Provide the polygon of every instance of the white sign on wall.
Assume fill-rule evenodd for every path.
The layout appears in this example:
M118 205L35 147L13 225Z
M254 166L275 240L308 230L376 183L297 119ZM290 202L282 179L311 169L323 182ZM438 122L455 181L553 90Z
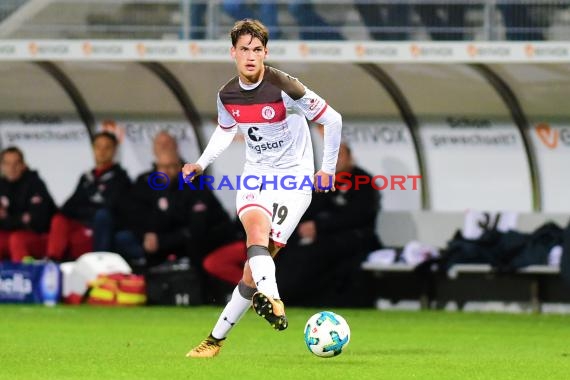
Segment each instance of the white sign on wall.
M382 209L391 211L406 210L421 210L421 179L412 180L409 176L420 176L419 168L411 134L408 129L401 120L392 119L376 120L353 120L349 119L343 121L343 139L350 147L356 164L366 170L373 176L383 176L387 180L379 179L375 181L377 187L387 186L381 191L382 197ZM405 181L402 186L393 185L397 176L404 177ZM317 159L322 157L322 150L318 149Z
M0 120L0 131L1 145L3 149L10 146L16 146L22 149L29 168L37 171L46 184L57 205L61 206L73 192L82 173L93 168L94 162L89 135L86 126L75 118L69 118L59 115L21 115Z
M537 121L532 124L532 129L530 132L530 137L538 169L538 174L542 196L542 211L549 212L570 212L570 198L568 195L568 189L570 189L570 172L569 168L570 160L570 120L565 121L555 121L551 122Z
M517 128L509 121L484 118L454 117L447 117L440 119L428 119L420 122L420 131L425 159L431 206L434 211L463 211L467 209L494 211L506 210L527 212L532 210L532 190L528 160L526 156L521 136Z
M434 41L420 42L350 41L272 41L269 46L271 53L271 58L281 62L309 61L314 62L430 62L449 63L472 62L570 62L570 43L562 41L542 42L438 42ZM229 41L177 41L135 40L113 41L91 40L0 40L0 60L44 60L49 59L60 60L99 61L103 60L122 61L193 61L228 62L230 45Z

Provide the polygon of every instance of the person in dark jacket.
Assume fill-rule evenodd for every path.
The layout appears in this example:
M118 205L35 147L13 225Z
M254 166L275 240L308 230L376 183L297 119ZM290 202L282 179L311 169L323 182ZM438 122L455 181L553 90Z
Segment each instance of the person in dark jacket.
M0 154L1 169L0 186L0 259L9 257L12 262L21 262L24 257L44 258L47 240L47 234L51 219L56 209L54 202L45 184L36 171L28 170L23 153L19 148L11 146L5 149Z
M381 247L381 242L375 231L377 215L380 210L380 193L369 184L356 186L355 176L373 177L355 164L349 146L341 142L337 164L337 191L315 195L296 231L296 236L277 259L277 275L281 285L280 292L289 304L301 306L325 306L348 307L371 306L373 301L365 289L364 277L359 266L368 253Z
M229 217L211 190L192 190L179 184L180 159L176 151L162 151L157 153L155 164L156 168L139 176L124 202L121 202L121 214L122 230L116 234L116 249L129 261L145 258L148 266L154 266L162 263L168 259L187 257L199 267L205 254L219 245L234 238Z
M82 175L74 192L61 208L61 212L55 215L52 221L49 235L47 251L48 257L58 261L66 258L75 259L84 253L91 251L108 251L112 249L112 241L117 205L122 196L130 188L130 180L125 170L113 160L118 146L117 136L108 132L100 132L93 137L93 147L96 167Z

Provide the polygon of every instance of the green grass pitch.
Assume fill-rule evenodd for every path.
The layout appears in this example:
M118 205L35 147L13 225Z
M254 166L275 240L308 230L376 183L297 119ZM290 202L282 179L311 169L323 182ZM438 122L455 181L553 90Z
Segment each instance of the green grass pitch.
M311 355L303 341L304 322L318 309L288 308L289 328L282 332L273 331L265 321L250 311L230 335L219 356L212 359L187 359L184 354L208 334L221 309L217 307L165 308L141 307L137 308L73 307L58 306L52 308L40 306L0 305L0 379L252 379L269 380L292 379L570 379L570 315L527 315L437 312L383 312L376 310L333 309L346 318L352 329L351 341L345 352L337 357L325 359Z

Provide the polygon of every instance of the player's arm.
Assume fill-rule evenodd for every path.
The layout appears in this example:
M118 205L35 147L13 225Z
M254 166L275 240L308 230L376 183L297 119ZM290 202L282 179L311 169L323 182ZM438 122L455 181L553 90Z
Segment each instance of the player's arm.
M309 89L305 89L304 95L299 99L296 102L308 119L324 126L324 144L322 165L320 170L315 175L315 187L318 192L331 190L334 191L334 177L336 170L336 166L341 138L342 122L342 118L340 114L329 105L317 94Z
M217 105L218 111L218 125L211 137L206 148L196 163L188 163L183 166L182 171L184 178L186 178L191 175L192 177L202 174L205 169L230 145L237 131L237 123L230 113L225 109L218 95Z
M194 176L202 174L205 169L230 145L237 131L237 126L226 128L218 126L212 135L206 148L196 163L188 163L183 166L182 171L183 175L185 178L192 174Z
M336 190L334 186L335 180L336 167L341 139L342 121L341 115L328 104L319 118L312 120L324 126L324 140L323 157L321 169L315 175L315 187L317 192L330 190L334 191Z

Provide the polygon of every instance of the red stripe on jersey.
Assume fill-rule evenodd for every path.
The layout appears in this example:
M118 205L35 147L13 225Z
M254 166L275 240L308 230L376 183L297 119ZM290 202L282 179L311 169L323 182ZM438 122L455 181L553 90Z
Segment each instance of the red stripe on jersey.
M269 210L262 206L258 204L247 204L243 206L237 211L238 216L244 209L251 207L258 207L262 209L268 213L271 218L272 214Z
M328 104L325 104L325 106L323 108L316 117L311 120L312 121L314 122L315 121L322 116L322 115L328 107Z
M274 103L266 103L246 105L242 104L223 104L226 109L238 123L266 123L271 122L271 123L285 120L286 116L286 109L282 100Z

